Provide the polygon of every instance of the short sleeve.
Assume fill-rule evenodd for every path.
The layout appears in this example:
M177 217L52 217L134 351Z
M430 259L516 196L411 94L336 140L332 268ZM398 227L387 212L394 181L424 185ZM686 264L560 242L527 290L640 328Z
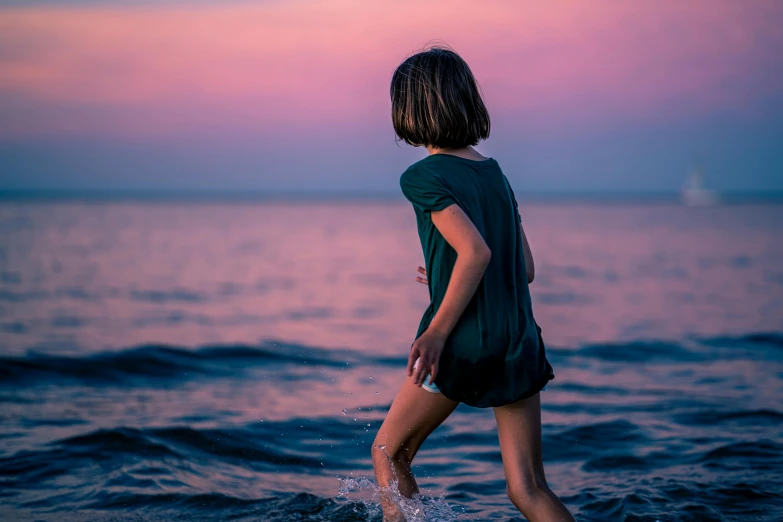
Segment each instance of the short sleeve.
M455 203L454 198L449 190L438 177L433 174L422 169L409 169L404 172L400 178L400 186L402 191L405 196L413 205L418 210L422 213L441 210Z

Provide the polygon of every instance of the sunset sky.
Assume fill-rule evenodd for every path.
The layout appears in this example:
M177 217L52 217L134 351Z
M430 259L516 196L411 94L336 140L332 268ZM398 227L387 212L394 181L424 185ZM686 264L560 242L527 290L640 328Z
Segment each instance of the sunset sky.
M783 0L645 0L469 1L225 0L173 1L0 1L0 190L181 190L397 194L399 173L426 152L395 142L390 121L388 87L393 69L407 56L432 40L449 44L468 61L482 87L493 122L491 138L478 149L498 159L519 193L676 192L694 161L703 165L708 185L722 191L783 191Z

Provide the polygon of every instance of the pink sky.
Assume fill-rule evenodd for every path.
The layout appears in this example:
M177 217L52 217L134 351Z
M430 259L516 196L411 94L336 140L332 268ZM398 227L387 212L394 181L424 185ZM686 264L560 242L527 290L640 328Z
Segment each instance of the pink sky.
M229 190L399 193L397 176L423 151L395 145L390 119L389 83L393 70L406 57L432 40L449 44L467 60L481 84L492 119L492 135L479 149L500 159L521 190L536 192L676 192L694 159L704 161L711 187L729 191L783 190L783 30L783 0L520 0L476 1L220 0L28 0L0 0L0 193L3 189L124 190Z
M325 126L388 126L388 84L392 70L408 54L433 38L447 42L466 58L481 83L492 114L521 115L543 124L607 125L636 118L668 118L682 111L693 114L729 111L751 116L763 110L763 102L783 90L778 54L783 47L783 2L772 0L619 2L614 0L509 1L487 2L380 2L303 0L288 2L230 2L133 7L82 5L0 8L0 109L5 115L0 138L107 135L142 141L204 132L272 134L288 130L316 130Z

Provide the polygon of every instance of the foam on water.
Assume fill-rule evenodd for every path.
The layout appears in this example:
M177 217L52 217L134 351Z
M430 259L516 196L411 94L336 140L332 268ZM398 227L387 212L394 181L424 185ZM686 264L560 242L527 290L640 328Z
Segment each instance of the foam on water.
M391 500L407 522L452 522L461 519L461 511L458 506L451 505L443 498L444 493L437 497L415 494L410 499L401 495L395 482L391 482L388 487L380 488L373 480L366 477L347 478L339 478L339 485L337 498L342 501L347 501L359 504L366 508L367 516L371 519L382 515L380 500L382 495Z

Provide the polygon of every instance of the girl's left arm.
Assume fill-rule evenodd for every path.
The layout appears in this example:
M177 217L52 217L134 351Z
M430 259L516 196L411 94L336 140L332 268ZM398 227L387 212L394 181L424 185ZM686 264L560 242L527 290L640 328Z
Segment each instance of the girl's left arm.
M430 212L432 222L444 238L457 253L457 257L443 301L427 329L413 344L408 363L408 375L413 375L413 366L417 358L421 358L414 376L415 385L422 385L428 373L435 379L439 358L446 340L473 296L481 280L491 257L491 253L482 236L470 219L458 205L453 204L441 210Z

